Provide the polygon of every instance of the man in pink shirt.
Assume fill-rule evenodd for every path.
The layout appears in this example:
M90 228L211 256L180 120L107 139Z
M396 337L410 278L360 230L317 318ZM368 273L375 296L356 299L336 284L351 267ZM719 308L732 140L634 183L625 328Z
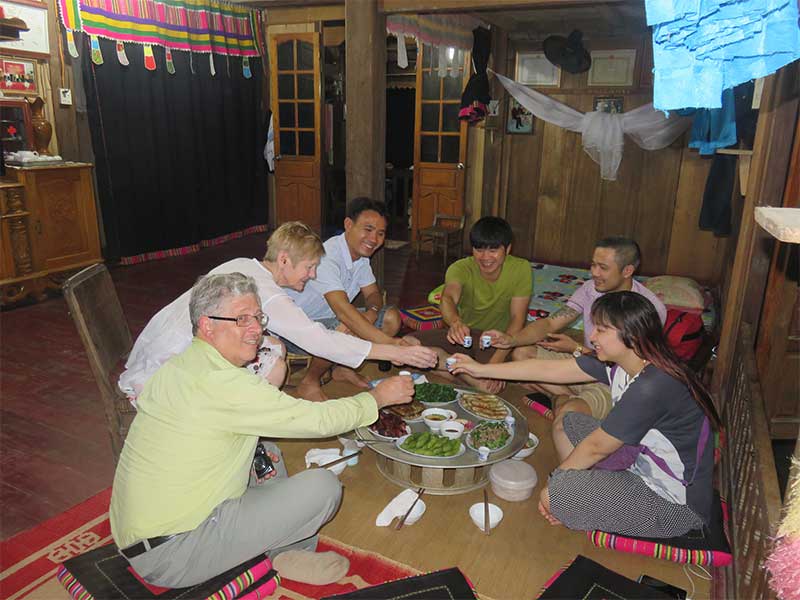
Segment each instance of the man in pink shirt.
M632 291L643 295L653 303L663 325L666 319L666 307L648 288L632 278L640 263L640 249L635 241L622 237L609 237L601 240L595 245L590 269L592 278L584 283L570 298L564 307L546 318L529 323L523 330L512 336L499 331L487 332L493 337L492 346L499 348L516 348L512 354L512 361L533 358L561 359L593 352L589 339L594 327L591 317L591 308L594 301L606 293ZM578 384L569 386L538 383L531 387L554 397L555 419L554 427L558 429L564 414L568 412L582 412L603 420L613 405L611 390L607 385L599 383ZM584 326L584 344L561 332L582 317Z

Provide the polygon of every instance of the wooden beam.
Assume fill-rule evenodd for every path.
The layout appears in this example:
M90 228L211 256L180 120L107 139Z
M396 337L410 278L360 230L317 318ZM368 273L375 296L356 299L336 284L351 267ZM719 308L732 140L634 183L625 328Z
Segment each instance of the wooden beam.
M755 224L755 206L781 206L794 133L798 116L798 99L800 95L797 63L792 63L766 79L761 101L751 164L732 272L722 319L722 331L717 362L712 381L712 389L719 392L720 399L728 396L723 393L732 380L731 371L740 323L745 320L757 330L773 245L770 236Z
M385 195L385 172L386 104L385 99L386 77L386 42L385 17L378 12L378 0L345 0L346 79L346 178L347 200L363 195L383 202ZM373 268L380 287L383 283L383 253L379 252L373 259Z
M315 6L289 7L270 9L266 10L266 21L268 25L305 23L310 23L318 21L326 21L343 20L345 17L345 8L343 3L337 5Z
M386 14L399 13L421 13L479 11L495 11L511 9L552 8L563 8L575 6L596 5L595 0L453 0L379 0L379 11ZM606 0L606 4L623 3L629 0Z

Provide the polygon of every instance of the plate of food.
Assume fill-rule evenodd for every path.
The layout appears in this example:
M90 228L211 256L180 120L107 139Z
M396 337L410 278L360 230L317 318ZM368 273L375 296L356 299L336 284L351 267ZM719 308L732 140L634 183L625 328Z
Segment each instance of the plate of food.
M422 413L425 409L427 407L417 400L413 400L412 402L404 404L394 405L385 409L388 411L400 417L408 423L421 422L422 420Z
M457 439L452 440L440 435L426 431L414 433L402 437L395 442L398 449L408 454L427 458L440 459L454 458L462 455L466 450L465 446Z
M513 434L504 423L495 421L484 421L479 424L466 436L467 440L467 446L471 449L476 451L480 447L488 447L490 452L495 452L501 450L511 443L513 438Z
M497 421L501 420L510 415L510 411L502 399L492 394L484 393L464 393L459 399L459 405L468 413L481 419Z
M385 409L379 410L379 417L377 421L368 427L369 431L376 437L383 440L396 440L411 433L411 429L404 421L401 417Z
M435 383L420 383L415 386L415 392L414 396L415 400L420 402L428 407L439 406L455 402L458 398L459 394L452 386Z

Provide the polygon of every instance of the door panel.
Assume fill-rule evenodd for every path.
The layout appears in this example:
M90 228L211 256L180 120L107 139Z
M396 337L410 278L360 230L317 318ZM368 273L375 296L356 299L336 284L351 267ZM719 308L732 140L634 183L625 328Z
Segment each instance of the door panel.
M430 226L436 213L458 216L464 214L464 189L467 136L467 124L458 120L458 116L461 94L469 75L469 57L465 59L464 63L448 69L448 76L440 78L438 72L438 47L423 44L417 64L417 74L414 153L414 187L412 221L412 239L416 239L419 229ZM458 76L450 76L454 67Z
M275 143L276 221L277 226L289 220L301 220L317 231L321 231L320 126L320 111L321 101L319 33L292 33L272 36L270 40L270 79Z

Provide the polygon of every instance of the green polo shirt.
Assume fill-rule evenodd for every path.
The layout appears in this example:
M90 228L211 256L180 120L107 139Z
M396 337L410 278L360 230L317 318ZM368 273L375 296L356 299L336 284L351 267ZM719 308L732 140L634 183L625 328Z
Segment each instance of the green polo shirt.
M189 349L167 361L147 383L137 401L138 411L127 437L115 474L110 511L111 530L116 544L122 549L143 539L193 530L209 516L214 508L226 500L241 496L246 490L255 447L259 436L282 438L314 438L327 437L372 423L377 419L377 403L369 392L319 403L293 398L245 369L233 366L211 345L195 337Z
M468 327L484 331L491 329L505 331L510 320L510 304L512 298L520 297L529 299L532 292L532 275L530 263L522 258L508 255L504 261L500 275L496 281L490 283L481 276L478 265L472 256L454 262L446 272L445 283L457 282L461 284L462 290L458 306L460 318Z

